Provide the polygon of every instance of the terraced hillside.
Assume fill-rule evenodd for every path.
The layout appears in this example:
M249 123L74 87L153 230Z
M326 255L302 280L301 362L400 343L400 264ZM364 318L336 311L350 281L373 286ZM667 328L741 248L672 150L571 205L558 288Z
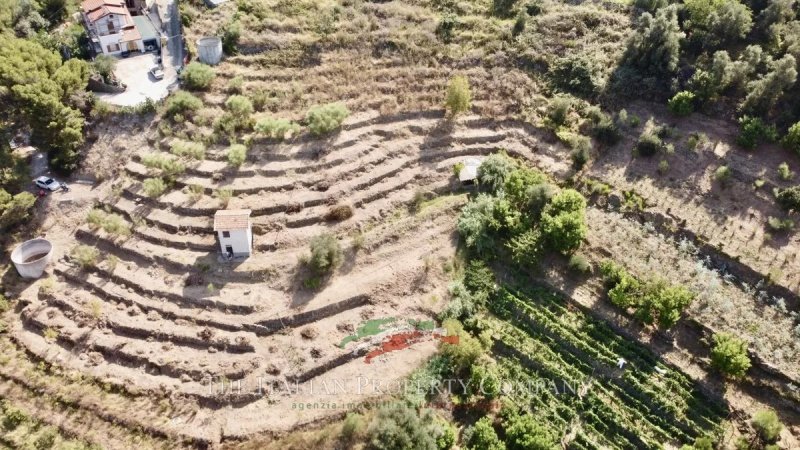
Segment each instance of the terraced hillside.
M388 394L374 385L406 379L442 349L431 339L368 360L365 355L401 328L391 325L342 345L365 324L434 321L454 297L449 288L464 272L456 216L479 187L464 188L453 173L458 163L503 151L545 174L560 187L576 187L589 199L586 237L579 253L591 267L611 258L642 279L656 274L692 289L697 298L672 332L643 327L608 301L598 273L574 274L563 257L551 257L528 276L544 289L508 288L480 319L503 378L535 382L542 378L565 378L582 385L574 395L509 396L563 436L566 448L672 448L708 434L747 435L753 411L773 407L787 426L780 445L796 448L800 423L799 234L792 230L769 230L770 218L796 217L777 208L771 190L791 185L774 174L779 161L800 168L800 160L768 144L758 158L735 147L735 126L697 113L678 119L653 102L606 99L604 112L587 100L558 95L542 74L568 51L592 56L604 81L616 67L635 15L629 6L614 2L526 2L527 22L493 13L494 2L243 0L208 9L197 0L180 3L190 51L200 35L227 35L227 54L203 87L176 93L153 112L115 111L97 115L81 175L95 178L90 200L44 204L41 231L57 245L49 277L28 285L9 271L2 280L18 303L4 315L9 330L0 334L0 396L61 435L109 448L233 447L253 438L274 444L273 438L335 420ZM212 218L219 209L252 209L254 252L249 258L229 260L220 255ZM720 378L710 367L707 340L721 330L745 339L754 368L737 385ZM341 264L329 274L317 274L308 266L310 241L328 233L343 247ZM331 133L309 132L309 107L336 102L351 112ZM464 75L471 86L471 110L457 117L442 110L450 79ZM665 135L659 159L633 152L640 137L655 130ZM618 142L604 142L594 134L594 118L604 116L620 127ZM257 130L259 121L281 121L299 128L276 137ZM724 184L714 176L723 164L733 173ZM587 160L577 165L580 138L585 137ZM246 117L232 119L237 101L245 103ZM452 399L444 399L453 417L461 412ZM244 146L243 162L230 156L238 145ZM453 13L459 17L450 30L444 25ZM632 370L614 369L622 357ZM350 388L328 392L339 381ZM564 103L561 125L553 118ZM175 150L194 145L197 154Z

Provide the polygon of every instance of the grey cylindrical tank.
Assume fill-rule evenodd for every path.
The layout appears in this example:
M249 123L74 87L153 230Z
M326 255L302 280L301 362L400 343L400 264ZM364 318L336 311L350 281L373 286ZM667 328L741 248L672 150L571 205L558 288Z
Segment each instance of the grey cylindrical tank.
M11 255L11 259L19 274L24 278L39 278L43 273L51 258L53 246L49 240L38 238L24 242L15 248Z
M197 42L198 59L202 62L211 65L215 65L219 63L223 54L221 38L216 37L202 37Z

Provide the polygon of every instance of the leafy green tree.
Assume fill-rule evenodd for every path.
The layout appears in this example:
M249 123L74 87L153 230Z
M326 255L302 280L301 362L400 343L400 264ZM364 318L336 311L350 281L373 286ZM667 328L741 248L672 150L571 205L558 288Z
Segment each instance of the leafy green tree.
M659 9L654 17L649 13L642 14L639 25L629 41L624 57L624 62L646 76L662 77L670 77L677 69L680 56L680 42L685 37L678 23L676 6L672 5L667 7Z
M496 369L489 363L484 364L482 360L482 363L473 365L471 370L469 386L474 395L491 399L498 397L501 392L501 382Z
M751 365L750 359L747 353L747 343L731 334L723 332L714 334L713 338L714 344L711 350L711 365L725 375L735 379L743 377Z
M181 73L180 77L186 88L190 90L205 90L209 88L216 75L213 69L209 66L196 61L187 65Z
M113 57L106 55L98 55L91 64L91 68L94 73L98 74L102 78L105 83L109 83L112 79L114 74L114 70L116 65L116 61Z
M79 151L84 141L83 133L84 119L80 111L64 102L82 88L81 84L87 73L82 62L69 63L63 67L60 56L46 49L36 42L14 38L0 39L0 89L7 114L5 118L11 126L12 130L19 127L30 127L32 131L32 144L47 149L52 168L63 171L71 171L78 167Z
M772 108L780 97L790 88L795 84L797 77L797 63L795 59L792 55L788 54L773 63L772 70L764 76L747 84L748 93L740 106L741 110L749 113L758 114L765 114Z
M26 221L29 219L30 212L35 203L35 197L31 194L27 192L22 192L12 196L12 195L0 188L0 229L4 230Z
M556 450L560 448L558 444L556 436L545 426L536 420L536 418L529 414L515 416L510 419L510 423L505 426L507 438L506 442L508 450Z
M668 107L672 113L678 116L687 116L694 111L694 103L696 96L694 93L687 91L681 91L671 98L668 103Z
M518 165L516 161L503 152L499 152L488 156L479 166L477 172L477 178L478 182L482 187L486 187L491 192L498 192L505 186L507 178L517 169Z
M505 450L506 448L505 444L500 440L495 430L489 417L482 417L472 427L469 434L469 438L466 443L469 450Z
M480 255L492 255L496 252L495 237L510 233L517 229L520 219L520 213L506 198L495 197L485 194L480 194L475 199L464 206L458 220L457 228L460 235L464 238L466 246Z
M705 34L705 45L715 47L726 46L732 44L745 38L753 27L752 13L750 9L745 5L736 0L725 0L709 15Z
M455 76L450 81L448 85L445 103L446 108L449 113L454 116L467 112L468 112L471 107L471 91L468 79L463 76Z
M321 135L329 133L339 128L344 120L349 116L350 112L342 103L331 103L330 104L314 106L307 112L306 119L308 127L312 134L317 135Z
M564 189L553 197L543 210L541 216L541 227L543 236L551 248L560 252L567 253L576 250L586 236L587 230L585 219L586 200L580 193L572 189Z
M510 251L512 260L517 264L530 267L536 267L544 251L545 243L540 228L531 228L511 238L505 245Z

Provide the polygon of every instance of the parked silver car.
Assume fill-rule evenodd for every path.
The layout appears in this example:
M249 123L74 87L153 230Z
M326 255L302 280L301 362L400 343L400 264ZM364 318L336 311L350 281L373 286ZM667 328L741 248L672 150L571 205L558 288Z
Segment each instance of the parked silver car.
M61 183L51 178L45 176L41 176L34 180L35 185L40 188L51 191L55 191L61 189Z

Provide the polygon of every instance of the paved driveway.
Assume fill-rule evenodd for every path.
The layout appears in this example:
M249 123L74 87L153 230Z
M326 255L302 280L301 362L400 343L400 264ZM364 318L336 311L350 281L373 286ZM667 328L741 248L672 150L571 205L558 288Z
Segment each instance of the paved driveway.
M122 106L135 106L149 98L153 100L159 100L167 96L169 87L177 82L177 73L168 57L163 59L165 76L162 80L155 80L150 76L149 71L155 64L155 53L133 55L127 58L118 58L114 73L127 87L125 92L117 94L100 93L96 94L99 98L111 104Z

